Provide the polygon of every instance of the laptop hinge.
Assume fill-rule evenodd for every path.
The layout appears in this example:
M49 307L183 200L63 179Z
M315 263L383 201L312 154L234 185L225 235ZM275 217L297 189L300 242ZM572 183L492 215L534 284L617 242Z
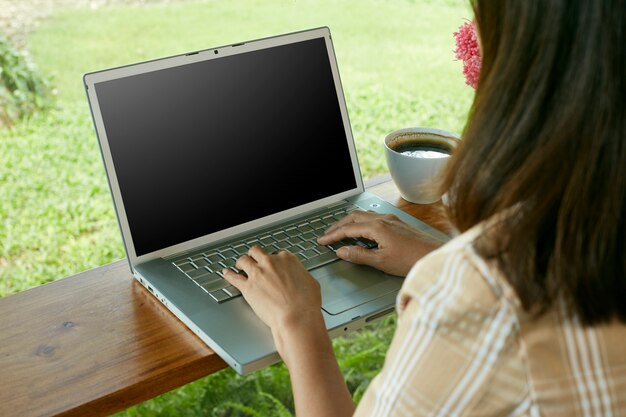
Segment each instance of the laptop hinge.
M342 200L338 202L330 205L326 206L327 209L331 209L339 206L344 205L347 203L346 200Z
M170 261L176 258L181 257L194 251L192 250L188 250L180 252L170 255L161 258L167 261Z

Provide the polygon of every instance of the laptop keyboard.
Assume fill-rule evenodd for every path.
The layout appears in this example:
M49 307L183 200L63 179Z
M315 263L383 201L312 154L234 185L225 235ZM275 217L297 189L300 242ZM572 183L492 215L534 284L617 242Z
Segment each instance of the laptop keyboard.
M329 226L357 208L356 206L347 204L316 215L308 219L292 223L264 232L256 237L252 237L207 250L184 258L176 260L172 263L184 273L213 298L219 304L242 294L223 278L222 270L228 268L238 273L240 272L235 266L237 259L248 252L251 247L257 245L262 247L266 252L270 253L280 250L286 250L296 255L308 270L320 266L338 259L335 253L340 247L348 245L357 245L368 248L376 247L376 243L365 239L346 239L327 246L317 244L317 240Z

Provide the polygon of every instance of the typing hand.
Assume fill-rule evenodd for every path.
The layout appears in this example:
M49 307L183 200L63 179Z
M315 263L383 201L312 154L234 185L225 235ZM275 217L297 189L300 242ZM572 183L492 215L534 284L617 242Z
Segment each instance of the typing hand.
M403 222L394 215L383 215L371 212L354 211L328 228L324 235L317 240L319 244L328 245L346 238L364 238L377 242L378 248L369 249L358 246L345 246L338 249L337 254L340 258L354 263L368 265L393 275L406 276L417 260L441 245L442 244Z
M297 327L309 327L313 325L325 332L321 311L321 292L319 283L312 277L295 255L285 251L280 251L274 254L268 254L258 246L254 246L244 255L237 260L236 267L247 275L239 274L227 269L223 271L225 279L241 291L242 295L261 320L270 327L279 352L285 360L285 353L282 349L282 341L286 332L293 331Z

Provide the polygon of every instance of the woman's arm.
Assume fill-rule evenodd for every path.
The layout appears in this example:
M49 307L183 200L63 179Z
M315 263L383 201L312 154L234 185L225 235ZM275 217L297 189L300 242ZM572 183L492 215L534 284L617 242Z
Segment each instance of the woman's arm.
M281 332L279 352L290 372L296 412L297 417L314 416L353 416L355 406L342 376L327 333L321 314L318 319L313 320L305 326L301 325L286 328Z
M225 278L241 290L244 297L263 321L270 327L278 352L286 364L291 377L296 413L299 417L314 416L351 416L355 408L338 366L321 312L321 296L319 284L304 268L295 255L283 250L275 255L266 254L260 247L253 247L248 254L238 260L237 267L246 272L248 278L225 269Z
M285 251L267 255L260 247L252 247L248 254L239 258L236 265L245 275L224 269L224 277L242 292L243 296L262 321L270 327L278 352L288 368L292 381L296 411L299 417L314 416L352 416L354 406L336 361L321 312L321 293L319 284L293 254ZM369 265L396 275L405 275L417 260L440 245L440 242L426 241L424 235L394 217L358 211L352 213L330 228L324 237L319 238L319 244L329 244L347 237L363 237L377 242L378 249L365 249L357 246L340 248L339 256L349 261Z

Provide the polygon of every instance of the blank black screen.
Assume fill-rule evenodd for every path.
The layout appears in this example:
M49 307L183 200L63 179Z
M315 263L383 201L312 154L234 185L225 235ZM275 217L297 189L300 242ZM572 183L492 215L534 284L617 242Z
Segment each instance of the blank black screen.
M98 83L95 88L136 252L138 256L354 188L356 184L332 73L324 39L320 38Z

